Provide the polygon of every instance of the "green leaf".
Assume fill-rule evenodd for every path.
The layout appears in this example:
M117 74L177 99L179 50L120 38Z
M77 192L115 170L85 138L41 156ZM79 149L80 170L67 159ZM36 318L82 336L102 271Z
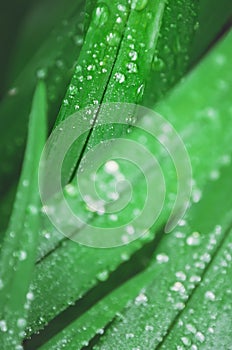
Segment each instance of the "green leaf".
M167 117L176 128L185 141L191 158L195 183L193 190L193 202L200 196L200 192L214 172L218 170L223 162L231 151L231 138L229 125L230 115L230 89L232 82L230 71L229 58L231 54L231 47L232 33L230 33L194 71L156 108L159 113ZM114 249L98 250L77 245L69 240L63 240L52 253L41 259L38 265L34 282L35 297L30 314L30 323L32 330L37 330L50 320L68 305L84 295L87 291L97 285L98 281L96 277L101 275L105 278L121 264L124 256L128 257L147 241L145 236L145 242L141 239L127 246ZM169 211L166 207L160 219L156 224L156 230L165 223ZM173 192L173 177L171 176L166 178L168 191ZM204 84L206 71L211 83L210 87ZM74 197L79 210L83 205L78 197ZM168 160L161 158L165 169L169 169ZM66 279L70 274L72 277L67 287ZM220 144L214 142L215 139L221 139ZM92 219L98 222L99 216ZM88 274L86 274L86 266L88 266ZM201 158L199 158L199 149L201 153ZM56 292L56 299L52 298ZM57 282L60 286L57 291ZM162 157L158 152L157 157ZM189 111L191 106L191 116Z
M39 81L34 95L30 117L28 138L22 172L20 178L15 202L8 229L6 233L1 252L1 260L0 279L1 283L0 296L0 312L1 344L4 349L11 349L19 345L24 333L24 329L26 325L26 317L32 295L29 291L36 255L38 240L38 232L39 222L37 213L39 208L38 181L38 166L42 150L45 142L46 134L46 110L47 106L45 86L43 82Z
M102 334L102 330L125 305L135 297L135 302L123 311L123 317L132 321L130 326L133 331L139 329L141 344L162 344L160 328L153 339L149 334L144 341L144 330L149 333L152 326L146 321L155 317L146 304L157 306L157 316L161 321L163 336L173 326L182 306L182 295L189 297L197 282L196 275L188 275L189 283L186 287L175 279L184 277L181 268L186 268L186 275L200 269L201 255L197 265L189 272L186 261L197 260L191 253L195 247L200 255L210 250L213 258L223 242L229 221L231 202L214 195L222 185L225 189L230 177L223 172L220 179L213 184L208 192L202 192L207 182L218 176L218 171L231 153L231 135L229 124L231 114L229 93L231 85L229 58L231 54L231 35L180 85L155 109L171 122L182 136L191 157L194 174L194 188L192 202L198 202L202 196L202 201L192 206L185 231L172 236L165 235L161 240L162 229L168 219L175 189L174 172L167 156L147 137L147 145L156 155L167 175L168 198L160 218L146 236L125 247L107 250L82 247L64 238L41 214L34 216L30 212L28 221L34 228L37 234L42 236L32 288L34 299L29 316L27 335L37 331L59 314L57 319L50 323L53 334L59 331L58 323L67 317L66 324L79 317L75 323L49 344L53 347L63 347L68 338L68 348L81 348L96 334ZM185 73L191 60L189 56L196 29L197 2L185 1L165 1L159 0L155 4L151 1L114 2L89 1L89 13L93 9L84 44L70 85L58 118L57 124L80 108L93 104L97 106L94 114L89 115L90 129L64 164L64 184L69 182L89 148L111 136L112 132L109 128L98 129L97 123L102 119L102 110L97 107L103 102L127 102L140 103L145 95L154 102L162 97ZM86 208L86 202L79 199L72 182L65 187L65 195L85 220L96 225L108 225L107 216L102 216ZM125 338L115 342L111 341L111 326L100 345L116 348L121 340L122 348L135 341L133 333L125 333L125 321L116 319L113 323L119 324L120 332ZM132 183L136 193L131 203L135 210L144 197L138 173L126 168L126 175L131 175ZM125 135L129 141L139 141L139 134L136 128L128 133L126 128L113 129L113 136ZM19 262L19 270L13 271L13 287L29 268L29 263L23 271L23 262ZM167 277L161 286L166 293L160 304L157 292L160 288L152 282L161 280L161 276ZM20 308L14 287L10 297L10 306L7 311ZM212 225L221 222L222 228L217 225L212 234L212 241L202 238L201 230L209 233ZM86 334L74 335L73 326L80 328L85 322L89 328ZM151 260L150 267L134 278L135 274L146 268L153 250L158 244L157 257ZM196 54L196 58L212 38L213 29L207 40L203 39ZM23 255L18 253L17 241L16 248L12 239L12 261ZM8 160L2 165L5 175L12 172ZM30 190L23 197L23 201L38 194ZM40 343L49 338L49 328L40 337ZM120 217L119 224L131 215L127 210ZM14 224L25 234L21 218ZM204 214L206 206L212 209L213 217ZM181 258L176 259L176 251L171 250L176 243ZM215 201L224 204L214 213ZM10 152L14 160L16 147L13 143ZM5 264L4 283L9 288ZM81 226L77 233L84 235L87 231ZM162 312L169 301L171 305L167 313ZM39 75L47 75L43 68L39 67ZM110 184L109 178L102 176L101 181ZM0 325L4 332L6 327L5 318ZM177 302L169 296L177 292ZM75 308L66 309L70 304L76 302ZM208 82L206 74L210 77L210 86L205 86ZM176 263L171 266L169 262L175 258ZM23 288L29 287L29 277ZM53 92L49 91L48 95L52 101ZM142 320L138 324L135 319L141 316ZM95 345L98 335L89 346ZM63 72L67 79L67 66ZM221 140L219 145L211 140ZM20 318L20 326L26 322ZM93 316L96 321L90 326ZM17 216L22 212L16 208ZM202 159L197 160L200 151ZM18 294L23 300L23 292ZM150 163L144 162L149 169ZM149 94L151 86L154 92ZM202 279L205 274L202 267ZM6 336L6 343L11 340ZM52 46L46 49L51 52ZM218 21L216 28L221 26ZM208 260L203 261L207 266Z
M49 126L53 125L56 116L58 112L60 103L67 88L70 78L73 73L73 67L79 53L83 38L82 33L82 17L79 7L82 1L71 1L70 8L71 15L68 10L67 15L62 22L57 25L48 37L38 49L35 54L16 78L8 92L2 101L0 107L0 121L4 125L4 129L1 133L0 153L3 155L1 159L0 169L0 173L1 185L0 193L3 195L9 188L18 173L22 158L26 135L26 127L30 110L30 106L34 90L38 76L43 76L46 81L48 100L48 120Z
M223 34L225 28L230 26L230 22L232 14L232 4L230 0L224 0L220 3L216 0L201 0L199 10L199 18L198 29L196 33L192 47L191 54L191 63L196 63L199 58L212 44L217 36Z
M170 340L165 348L170 349L175 345L184 345L175 341L183 336L194 337L187 329L184 335L184 327L177 322L184 307L184 315L190 310L196 310L205 319L206 311L199 302L202 298L194 297L198 293L198 289L202 288L206 291L225 291L222 282L219 286L216 281L214 288L210 288L209 281L215 279L215 275L212 270L218 271L217 277L222 269L227 269L226 263L221 264L221 269L213 266L219 266L215 258L222 251L226 261L230 263L229 247L224 250L225 241L231 223L232 203L231 197L226 195L230 186L232 165L230 164L220 169L221 173L219 178L215 181L210 180L203 192L202 200L198 203L193 204L181 225L173 232L168 235L164 234L154 252L148 268L125 283L102 299L44 345L41 349L81 349L88 344L96 334L97 337L92 344L97 343L98 337L102 336L100 342L96 349L113 349L118 348L122 349L135 348L148 349L157 347L165 335L174 327L170 334ZM185 324L193 324L193 315L195 328L202 327L203 320L195 321L195 313L188 313L189 323L183 318ZM230 271L225 271L222 278L228 284L230 280ZM208 313L215 314L215 309L212 305L213 309L208 308ZM218 303L222 299L218 295ZM221 305L229 305L221 301ZM176 336L178 330L180 335ZM194 301L190 302L193 296ZM202 284L198 286L202 279ZM211 273L207 271L211 269Z
M163 349L170 349L171 344L177 346L182 346L191 342L192 346L204 347L204 349L229 349L231 346L231 339L230 335L231 327L231 320L230 316L231 310L231 270L232 233L231 229L227 234L221 246L213 260L209 263L203 279L189 300L185 309L178 316L178 318L169 330L168 334L165 338L160 348Z
M212 303L212 295L221 289L225 292L230 280L230 273L226 262L219 267L218 260L226 259L226 254L230 254L231 248L228 244L231 240L231 234L227 234L231 227L231 199L227 194L230 184L232 165L222 168L219 180L211 180L206 187L200 202L192 206L186 217L186 223L170 234L163 237L156 249L155 253L148 270L143 273L144 283L140 283L141 289L135 300L131 300L129 306L120 313L108 327L100 342L94 349L112 349L116 346L121 349L136 348L146 349L155 348L168 349L179 346L190 345L190 340L198 347L210 348L210 343L202 344L207 338L208 333L207 328L215 321L221 319L222 315L217 305ZM224 270L223 277L216 283L215 274L219 276L221 269ZM199 290L211 292L206 294L209 300L204 300L203 292L199 298ZM225 339L220 338L217 348L228 348L228 346L220 347L220 342L227 344ZM72 334L73 343L79 344L76 335ZM222 303L227 299L226 295L221 301L221 305L227 309L227 304ZM105 308L109 308L111 304L105 304ZM191 328L197 330L191 334ZM207 312L205 307L206 303L208 307ZM180 338L189 338L189 341ZM145 280L150 276L150 281ZM184 315L189 315L186 320ZM215 281L214 287L211 281ZM117 299L121 297L119 292ZM209 333L209 337L214 335Z
M99 105L106 102L122 102L141 103L152 65L155 72L154 80L156 84L153 88L156 94L153 98L153 102L159 97L161 92L165 92L186 72L188 60L185 54L190 51L191 43L195 33L194 28L196 22L198 2L186 1L180 1L177 6L175 1L168 1L160 0L154 3L150 1L134 2L129 6L127 1L115 2L96 2L96 6L93 12L90 24L86 35L84 44L77 63L75 71L58 117L57 124L78 110L93 105ZM94 129L86 134L80 141L70 157L71 161L66 166L63 173L64 183L68 183L84 149L92 146L102 140L108 138L110 133L107 129L99 133ZM176 12L180 13L186 20L180 21L170 30L171 23L176 19ZM93 115L89 115L88 119L94 123L101 120L98 111ZM156 57L157 49L165 61L163 65ZM179 51L176 51L176 42L172 40L175 35L179 40ZM122 128L117 134L122 134L126 131ZM185 36L180 36L181 31L185 32ZM89 2L93 6L94 2Z

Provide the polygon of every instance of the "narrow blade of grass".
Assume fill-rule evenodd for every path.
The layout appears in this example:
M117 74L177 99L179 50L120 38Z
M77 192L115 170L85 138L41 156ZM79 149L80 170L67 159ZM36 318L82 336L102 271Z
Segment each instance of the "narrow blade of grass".
M30 117L28 139L21 177L20 178L15 202L12 215L10 221L9 227L6 233L1 252L1 260L0 279L1 283L0 296L0 314L1 346L5 349L11 349L19 345L24 333L24 329L26 325L26 317L28 310L31 293L28 294L35 262L38 239L38 232L39 222L38 211L39 205L38 182L38 166L41 154L46 138L46 111L47 105L45 87L44 83L39 81L34 95Z

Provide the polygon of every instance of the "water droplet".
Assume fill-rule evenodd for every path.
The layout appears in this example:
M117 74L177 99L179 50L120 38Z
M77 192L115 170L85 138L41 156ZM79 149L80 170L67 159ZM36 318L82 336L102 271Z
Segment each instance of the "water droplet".
M28 187L29 185L29 180L25 180L27 179L23 180L22 184L24 188L25 187Z
M34 299L34 295L33 292L28 292L26 296L27 300L32 301Z
M130 235L133 235L135 232L135 230L133 226L132 225L128 225L126 228L126 232Z
M118 216L116 214L113 214L109 215L110 220L113 221L117 221L118 220Z
M65 191L70 197L74 197L76 196L78 192L76 187L72 184L69 184L65 186Z
M66 99L64 99L63 104L65 107L69 105L69 101Z
M136 297L135 302L136 305L146 304L148 300L147 296L142 292Z
M145 328L146 331L153 331L154 329L154 327L150 325L146 325Z
M3 332L7 332L7 325L5 320L0 320L0 330Z
M77 65L75 69L75 73L80 73L82 70L82 66L81 65Z
M23 346L21 345L16 345L15 350L23 350Z
M214 181L218 180L220 176L220 174L219 170L214 170L210 172L210 179Z
M34 215L38 213L38 208L34 205L29 205L28 207L28 211L32 214Z
M126 6L125 6L121 4L120 3L117 7L119 11L124 12L126 11Z
M183 310L185 308L185 304L183 302L179 302L174 305L175 310Z
M132 61L136 61L138 57L138 55L136 51L131 51L129 52L129 56L131 60Z
M93 65L88 65L87 68L88 71L91 71L95 69L95 66Z
M109 10L107 5L103 3L99 4L94 12L93 17L93 21L95 25L99 27L103 27L106 23L108 21L109 15Z
M108 174L113 174L117 172L118 172L119 168L119 166L117 162L113 160L109 160L111 161L107 161L105 164L104 169Z
M200 244L200 236L199 232L193 232L192 235L187 238L187 244L190 246L196 246Z
M201 281L201 277L196 275L194 275L190 277L190 282L193 283L199 283Z
M229 165L231 163L231 159L230 155L223 155L221 158L221 164L224 165Z
M97 275L98 280L102 282L106 281L107 280L109 276L109 272L106 270L99 272Z
M125 80L125 75L121 73L116 73L114 76L116 81L120 83L121 85Z
M226 61L226 57L224 55L220 54L218 54L217 56L216 54L215 60L216 64L220 66L224 65Z
M141 11L147 6L148 0L132 0L132 6L131 4L132 9L134 9L138 11Z
M137 64L133 62L131 62L126 65L128 66L126 66L129 73L137 73L138 71Z
M186 225L186 220L182 219L178 221L178 226L182 227Z
M189 338L185 337L181 337L181 339L184 345L189 346L191 345L191 340L190 342Z
M137 94L139 98L142 98L144 93L144 88L145 88L144 84L142 84L138 87L137 92Z
M121 259L124 261L128 261L129 259L129 255L126 253L122 253L121 255Z
M89 342L87 341L82 341L81 344L83 347L87 347L89 344Z
M0 291L2 289L4 285L2 279L0 279Z
M8 95L14 97L12 96L16 96L18 93L18 88L16 87L14 87L8 90Z
M191 333L195 334L196 332L196 328L191 324L187 324L186 327L187 330Z
M26 260L27 256L27 253L25 251L21 250L20 252L19 250L18 257L20 261L22 261Z
M106 39L107 39L108 44L111 46L115 46L119 44L120 40L120 36L118 32L117 31L113 31L115 32L112 32L108 34Z
M197 340L201 342L202 344L204 342L205 338L205 337L201 332L197 332L195 336Z
M36 74L37 76L37 78L42 79L44 79L45 78L47 73L46 74L46 70L42 68L42 69L37 70Z
M83 36L81 35L75 35L73 38L74 42L77 46L81 46L83 43Z
M194 203L198 203L200 200L202 196L202 191L199 189L194 189L192 192L192 199Z
M78 91L76 86L75 86L72 84L70 84L69 88L69 92L71 96L75 95Z
M207 300L214 301L216 297L215 298L215 294L211 291L207 291L205 294L205 297Z
M97 330L96 333L97 334L101 335L104 334L104 330L105 329L101 328Z
M156 257L157 262L161 264L161 263L165 263L169 261L169 258L166 254L162 253L160 255L159 253Z
M134 334L132 333L126 333L125 337L126 335L126 339L129 339L134 338Z
M175 283L171 288L172 291L178 292L182 294L185 293L185 289L184 285L180 282L175 282Z
M175 274L178 279L182 281L185 281L186 280L186 276L184 272L180 271L179 272L175 272L177 273Z
M20 328L25 328L26 324L26 320L23 318L19 318L17 321L17 326Z

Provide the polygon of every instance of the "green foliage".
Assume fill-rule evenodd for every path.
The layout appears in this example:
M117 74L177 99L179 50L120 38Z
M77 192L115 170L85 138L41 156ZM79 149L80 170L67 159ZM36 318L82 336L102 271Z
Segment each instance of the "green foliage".
M13 210L8 229L4 238L1 256L1 271L0 275L1 287L0 294L1 344L4 349L10 349L19 345L24 333L24 329L26 325L26 317L31 299L31 294L29 291L36 256L36 252L38 241L38 234L39 222L38 218L39 202L38 184L37 177L39 161L46 137L46 94L44 82L38 82L33 101L30 117L28 138L23 167L20 178ZM39 131L38 124L40 125Z
M230 62L232 51L232 31L222 38L216 37L225 30L232 12L230 0L223 0L223 6L216 1L162 0L80 1L65 2L60 0L49 22L46 15L43 31L39 34L36 23L28 19L18 39L15 59L11 59L9 80L21 71L0 106L2 124L0 150L3 155L0 166L1 190L0 214L2 221L1 232L5 228L15 190L20 160L26 136L26 127L29 114L29 131L24 159L11 218L2 243L0 263L0 342L3 350L18 349L24 337L24 349L91 349L196 349L230 349L231 245L231 198L228 194L232 168L230 161L232 132L230 128L232 76ZM108 214L101 215L87 206L73 180L88 150L105 140L122 136L129 141L145 146L156 157L165 175L167 196L160 217L145 235L126 245L109 249L87 247L66 238L50 223L39 200L38 179L38 167L46 136L46 117L48 113L48 127L60 126L71 114L90 106L95 113L86 113L90 128L71 149L63 165L62 173L65 197L73 210L88 224L104 228L114 224ZM99 127L103 114L101 104L109 102L143 104L150 107L171 123L183 140L190 158L193 174L190 205L184 218L170 234L163 233L174 202L176 190L176 172L168 153L148 135L131 126ZM142 185L143 178L139 172L119 161L120 168L130 180L134 193L128 206L117 218L119 224L124 224L143 203L145 192ZM104 185L99 192L102 197L112 190L112 176L99 170L99 180ZM80 225L77 229L77 235L88 236L88 226ZM218 43L198 63L199 57L218 39ZM41 2L41 8L49 13L50 3ZM150 176L150 163L144 158L144 164ZM54 205L58 205L61 193L54 198ZM33 34L34 42L30 47L30 30ZM77 120L79 128L84 128L83 120ZM33 47L38 51L30 60ZM136 232L141 230L142 224L134 228ZM196 68L186 74L194 63ZM53 25L54 30L44 38ZM158 196L155 187L152 195ZM121 194L128 195L126 188Z

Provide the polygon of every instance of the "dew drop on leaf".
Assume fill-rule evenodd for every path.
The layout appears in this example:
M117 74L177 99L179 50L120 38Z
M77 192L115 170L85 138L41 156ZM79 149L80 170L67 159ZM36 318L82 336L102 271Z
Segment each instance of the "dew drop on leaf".
M25 328L26 324L26 320L23 318L19 318L17 321L17 326L20 328Z
M181 281L185 281L186 280L186 276L184 272L180 271L177 271L179 272L175 272L177 273L175 274L177 278Z
M198 331L195 336L198 341L202 343L205 341L205 336L199 331Z
M36 71L37 78L42 79L44 79L45 78L47 73L45 69L41 68L42 69L37 70L37 73Z
M166 254L162 253L160 255L159 253L156 257L156 261L160 264L163 263L167 263L169 260L169 258Z
M7 325L5 320L0 320L0 330L3 332L7 332Z
M106 281L107 280L109 276L109 272L106 270L102 271L97 274L97 279L102 282Z
M127 338L125 339L129 339L134 338L134 334L132 333L126 333L125 337Z
M65 186L65 191L70 197L74 197L76 196L78 192L76 187L72 184L69 184Z
M186 327L187 330L191 333L195 334L196 332L196 328L191 324L187 324Z
M145 88L144 84L141 84L138 88L137 90L137 94L139 98L142 98L143 97L144 89Z
M138 11L142 11L147 6L148 0L132 0L132 6L131 4L132 9L134 9Z
M115 32L112 32L108 34L106 39L107 39L108 44L111 46L117 46L120 41L120 36L118 32L117 31L113 31Z
M117 162L113 160L111 160L107 162L106 163L104 167L105 172L109 174L113 174L117 172L119 170L119 166Z
M27 253L25 251L21 250L20 252L19 250L18 257L20 261L22 261L26 260L27 256Z
M30 301L34 299L34 295L33 292L28 292L26 296L28 298L26 299Z
M114 77L116 81L120 83L121 85L125 80L125 75L121 73L115 73Z
M138 71L137 64L133 62L131 62L127 64L127 69L129 73L137 73Z
M29 181L26 179L24 179L22 183L23 187L28 187L29 185Z
M187 346L190 346L191 344L191 343L190 339L186 337L182 337L181 339L183 344Z
M96 26L101 27L105 25L108 20L110 12L109 13L109 9L107 5L103 3L99 4L94 12L93 17L93 22Z
M136 297L135 302L136 305L146 304L148 300L148 299L144 292L142 292Z
M131 60L132 61L136 61L138 57L138 56L137 52L133 50L134 51L130 51L129 54L129 56Z
M187 238L187 244L190 246L196 246L200 244L200 236L199 232L193 232L192 235Z
M211 291L207 291L205 294L205 298L210 301L214 301L215 299L215 294Z
M8 90L8 95L12 97L17 95L18 93L18 88L16 87L14 87Z

